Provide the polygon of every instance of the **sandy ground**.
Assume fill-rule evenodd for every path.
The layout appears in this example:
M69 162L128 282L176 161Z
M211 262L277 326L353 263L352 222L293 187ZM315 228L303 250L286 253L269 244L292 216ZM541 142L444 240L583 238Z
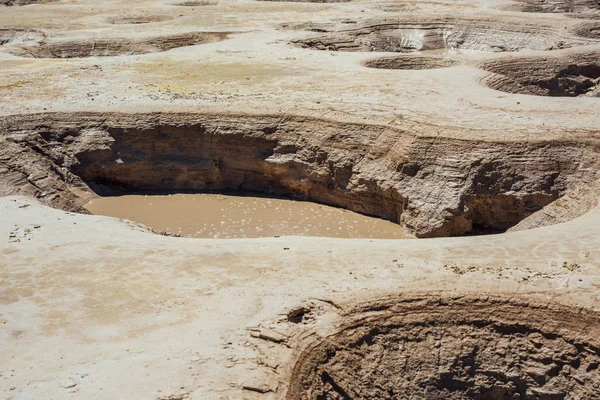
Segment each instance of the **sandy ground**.
M416 240L366 240L296 237L221 240L180 238L157 236L134 224L105 217L74 214L49 208L23 197L1 197L0 210L0 399L184 399L282 399L298 349L285 343L288 311L307 305L319 311L315 322L295 328L294 335L329 329L351 304L391 293L427 292L492 294L600 309L599 246L600 208L569 222L532 230L487 236ZM487 72L477 68L478 63L508 54L472 52L449 53L459 64L451 68L416 71L379 70L362 67L361 62L389 53L348 53L300 49L288 42L316 35L292 26L373 18L398 20L399 12L385 12L378 1L363 1L335 4L313 4L222 0L219 4L200 7L174 6L168 1L64 1L40 5L0 7L0 27L40 30L54 40L144 36L198 31L234 32L224 41L142 55L72 59L33 59L11 55L12 42L0 48L0 116L48 111L234 111L300 114L341 120L430 125L432 134L458 135L469 138L534 139L598 134L600 99L526 96L491 90L481 83ZM482 0L470 2L439 1L412 2L402 18L442 15L503 21L508 25L526 24L566 33L582 21L561 15L501 11L508 2ZM156 15L173 19L147 24L111 24L110 19L124 15ZM552 51L556 56L582 50L577 47ZM585 50L600 50L600 44L591 44ZM547 54L529 50L519 55Z
M293 237L219 240L161 237L111 218L71 214L44 207L24 198L6 197L1 200L2 270L1 347L4 361L0 380L4 398L158 398L186 394L195 399L252 398L258 395L241 387L266 385L274 390L286 376L273 367L289 362L290 349L283 345L278 359L267 361L248 328L275 326L292 309L313 301L331 310L330 301L343 308L345 303L395 292L423 291L501 293L513 297L529 294L551 301L595 308L600 306L597 243L600 209L568 223L527 231L482 237L416 240L361 240ZM562 266L564 262L579 265L574 271ZM279 398L282 394L266 393L265 398Z
M589 130L597 126L597 99L552 98L512 95L489 89L479 82L487 73L475 67L478 62L507 54L463 51L449 56L461 61L453 68L416 71L377 70L363 67L360 62L390 53L355 52L349 53L302 49L290 45L291 40L317 36L315 32L306 31L305 24L318 23L333 26L346 18L359 23L372 20L392 22L399 19L416 20L445 16L452 21L462 18L501 21L504 26L533 27L570 37L569 30L580 24L580 20L552 14L536 14L534 20L529 13L498 11L504 3L490 1L460 6L453 2L417 2L412 12L382 12L379 2L360 2L320 4L250 1L222 1L217 6L189 7L174 6L168 1L129 1L125 11L121 1L91 2L87 0L2 8L3 27L46 31L49 40L90 40L109 37L139 37L182 32L233 32L229 39L215 43L174 49L166 52L131 56L35 60L10 55L10 42L0 54L0 66L3 72L0 82L0 115L49 111L171 111L222 110L310 115L349 120L390 123L399 120L431 125L431 134L444 134L444 127L464 128L465 132L483 130L489 135L542 138L550 126L568 131ZM157 23L129 25L108 23L109 19L124 15L166 15L176 19ZM585 46L586 50L600 49L598 40ZM544 54L524 50L519 55ZM564 52L578 51L577 46Z

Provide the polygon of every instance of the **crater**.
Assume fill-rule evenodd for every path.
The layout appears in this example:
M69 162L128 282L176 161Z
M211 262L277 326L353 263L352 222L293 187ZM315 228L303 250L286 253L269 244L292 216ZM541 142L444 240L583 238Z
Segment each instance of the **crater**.
M228 37L228 33L222 32L193 32L189 33L138 39L122 38L57 41L42 41L35 45L13 46L10 51L17 56L32 58L72 58L107 57L125 55L135 55L162 52L181 47L210 43L224 40Z
M446 399L456 400L481 399L536 399L541 400L594 398L600 388L600 351L598 344L598 313L557 305L547 306L530 302L491 297L481 298L458 297L442 299L431 296L391 299L364 305L350 313L336 332L307 346L294 366L286 399L407 399L414 398L431 400Z
M307 30L322 32L320 36L292 41L298 47L320 50L355 52L398 52L402 53L432 50L456 50L490 52L514 52L530 50L550 50L570 47L587 43L589 39L579 38L569 38L550 29L526 25L502 24L492 21L477 21L479 20L415 22L397 20L393 22L376 22L364 24L349 29L345 27L329 27L317 24Z
M11 6L23 6L27 5L40 4L57 2L60 0L0 0L0 5Z
M56 208L85 212L74 189L84 187L106 187L124 194L146 191L188 192L193 191L250 192L300 199L338 207L398 223L410 236L433 237L505 231L571 191L594 182L599 159L596 145L584 141L500 142L453 139L428 135L426 126L422 134L412 126L410 132L387 125L353 124L289 115L203 114L75 114L44 114L0 119L0 194L28 194Z
M512 58L492 61L484 64L482 68L492 73L484 81L490 88L510 93L514 93L541 96L566 97L576 97L580 96L593 97L600 97L600 54L596 53L583 54L559 57Z
M364 66L369 68L384 69L412 70L436 69L452 67L459 64L457 61L439 57L409 56L401 56L397 57L385 57L367 61L363 63Z

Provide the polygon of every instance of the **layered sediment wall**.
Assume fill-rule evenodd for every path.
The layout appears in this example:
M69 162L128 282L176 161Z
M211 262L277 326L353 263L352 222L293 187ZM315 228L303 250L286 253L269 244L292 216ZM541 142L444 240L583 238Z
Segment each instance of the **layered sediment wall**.
M419 132L392 126L346 123L298 116L223 114L76 114L44 114L3 118L0 122L0 194L26 194L40 199L43 203L67 210L82 211L79 200L71 189L87 185L98 191L168 190L172 191L235 190L252 191L295 197L337 206L400 223L417 237L453 236L478 231L502 231L510 228L567 193L595 181L598 168L598 147L594 140L508 141L464 140L428 135L425 128Z

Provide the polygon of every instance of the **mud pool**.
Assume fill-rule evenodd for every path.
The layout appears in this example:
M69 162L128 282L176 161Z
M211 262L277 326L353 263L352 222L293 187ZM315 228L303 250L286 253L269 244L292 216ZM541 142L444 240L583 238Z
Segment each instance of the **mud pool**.
M143 224L154 229L189 237L202 238L244 238L276 236L319 236L323 237L396 239L405 237L402 227L389 221L362 215L351 211L309 202L265 197L239 196L216 194L167 194L163 195L129 195L100 197L92 200L84 207L93 214L102 215L126 219Z

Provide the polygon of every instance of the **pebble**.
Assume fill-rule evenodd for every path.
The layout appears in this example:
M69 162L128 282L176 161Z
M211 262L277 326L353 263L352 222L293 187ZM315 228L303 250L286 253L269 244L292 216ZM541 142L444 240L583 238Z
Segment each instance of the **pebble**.
M78 384L71 379L67 379L61 382L61 387L65 388L66 389L72 388L76 386Z

